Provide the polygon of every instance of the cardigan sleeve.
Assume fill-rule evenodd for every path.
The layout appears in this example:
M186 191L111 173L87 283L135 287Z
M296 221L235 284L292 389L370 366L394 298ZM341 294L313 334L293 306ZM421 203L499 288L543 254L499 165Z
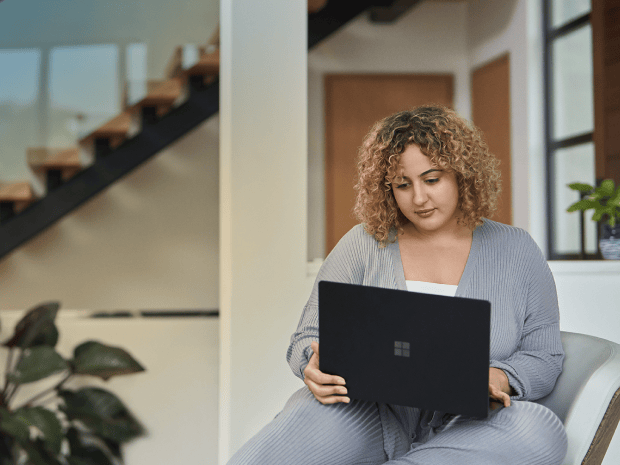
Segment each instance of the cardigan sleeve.
M362 284L363 278L365 249L370 240L375 240L365 232L362 225L357 225L342 238L325 260L318 273L309 299L302 312L296 331L292 334L286 357L289 364L294 374L301 379L304 380L304 371L313 353L310 345L312 341L319 341L318 315L318 283L323 280L347 283Z
M562 369L564 354L560 336L558 303L555 283L548 265L542 253L531 237L527 235L527 252L530 257L525 292L527 293L525 315L520 341L517 350L505 360L491 362L490 366L502 369L506 374L510 384L516 393L512 398L516 400L534 400L542 398L551 392Z

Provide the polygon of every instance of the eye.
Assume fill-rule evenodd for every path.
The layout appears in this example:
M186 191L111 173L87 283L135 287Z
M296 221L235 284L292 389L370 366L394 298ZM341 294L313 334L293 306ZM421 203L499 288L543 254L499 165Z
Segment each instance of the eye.
M394 186L398 189L404 189L408 187L409 187L410 183L399 183L401 184L397 184Z
M430 184L434 184L438 182L439 180L439 178L430 178L432 179L427 179L426 178L425 183Z

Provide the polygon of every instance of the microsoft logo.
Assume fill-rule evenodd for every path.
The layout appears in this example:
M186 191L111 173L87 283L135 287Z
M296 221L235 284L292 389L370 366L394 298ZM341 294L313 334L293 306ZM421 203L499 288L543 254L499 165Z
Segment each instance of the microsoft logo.
M394 355L397 356L410 357L410 343L408 342L396 341L394 343Z

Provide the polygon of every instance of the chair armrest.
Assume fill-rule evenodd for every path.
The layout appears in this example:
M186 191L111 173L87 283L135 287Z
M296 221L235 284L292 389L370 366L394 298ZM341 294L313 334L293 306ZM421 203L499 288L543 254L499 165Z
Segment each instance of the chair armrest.
M568 451L563 465L600 464L608 447L620 417L620 345L600 338L583 334L562 332L562 341L566 355L563 370L552 393L538 402L554 411L563 422L568 436Z

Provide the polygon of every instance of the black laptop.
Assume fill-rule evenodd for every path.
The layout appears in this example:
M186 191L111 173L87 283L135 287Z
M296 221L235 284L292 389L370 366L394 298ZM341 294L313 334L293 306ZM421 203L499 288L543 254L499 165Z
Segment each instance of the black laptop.
M365 286L323 281L319 282L319 304L320 368L323 372L344 377L349 398L434 410L483 418L487 417L489 402L488 392L489 372L490 317L491 307L489 301L456 297L450 297Z

